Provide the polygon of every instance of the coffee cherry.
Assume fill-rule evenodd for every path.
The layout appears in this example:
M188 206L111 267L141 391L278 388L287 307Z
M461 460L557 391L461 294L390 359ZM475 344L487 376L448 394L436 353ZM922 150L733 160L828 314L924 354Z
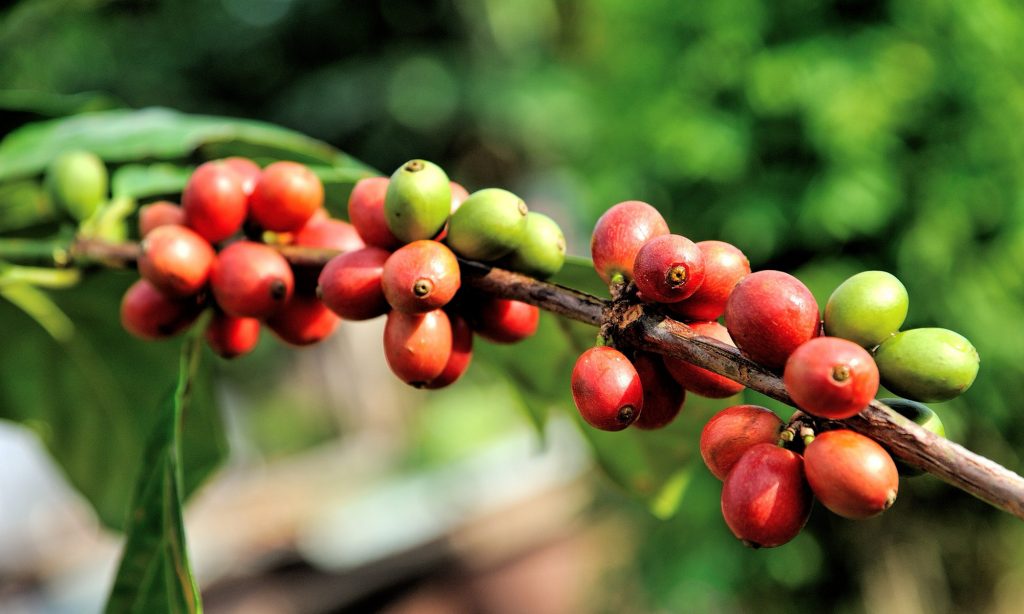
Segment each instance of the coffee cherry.
M639 376L643 393L643 411L634 423L635 427L645 430L661 429L671 423L680 412L685 400L686 390L674 381L663 364L660 355L639 351L634 357L633 364Z
M503 267L541 279L547 279L559 271L564 264L566 253L566 242L562 230L554 220L542 213L528 212L526 219L526 224L521 242L518 247L500 262Z
M371 246L350 252L343 253L331 259L323 269L318 279L317 294L326 306L344 319L351 320L368 320L388 312L389 306L384 295L381 282L385 263L391 254L383 249Z
M453 181L449 182L452 193L450 215L455 213L461 205L469 196L468 191L461 185ZM441 231L432 239L436 241L442 241L447 237L448 229L448 223L446 222Z
M657 209L646 203L639 201L625 201L612 206L597 220L591 239L591 252L594 266L597 273L606 284L611 283L612 277L619 273L627 279L631 279L633 267L637 252L647 241L656 236L669 234L668 225Z
M714 415L705 425L701 433L699 447L703 461L713 475L723 481L741 456L751 447L760 443L776 444L784 426L783 422L772 410L756 405L736 405L725 409Z
M435 237L442 229L450 214L452 197L449 179L442 169L435 164L424 160L411 160L403 165L393 173L387 186L384 205L385 221L390 232L401 241L406 243Z
M324 205L324 187L318 176L304 165L289 161L279 161L271 164L262 171L249 201L251 216L262 228L277 232L288 232L300 229L318 209Z
M790 541L800 532L809 517L812 499L804 474L804 462L800 455L769 443L759 443L751 447L743 454L724 480L721 501L722 515L733 534L748 546L756 548L780 546Z
M216 161L205 163L196 168L186 183L182 196L182 206L185 213L186 224L211 243L216 243L228 238L240 230L247 214L248 200L243 188L243 178L226 164Z
M241 318L228 315L220 311L216 310L205 331L205 338L208 345L215 353L226 359L231 359L251 352L258 343L261 324L259 320L252 318Z
M211 244L187 227L175 225L165 225L154 229L142 240L138 263L139 273L161 291L170 296L182 297L196 294L204 288L208 280L216 255Z
M445 367L440 375L426 384L425 389L438 389L443 388L457 381L468 368L472 358L473 332L467 321L459 315L448 312L452 335L452 345L451 354Z
M726 304L725 321L730 335L741 352L756 362L773 369L781 369L790 355L796 348L817 335L820 328L820 317L816 301L806 286L793 276L780 271L766 270L750 274L737 283Z
M522 243L526 229L528 210L524 201L510 192L495 187L474 192L451 217L446 242L454 252L467 259L489 262L511 253Z
M872 348L900 330L907 315L909 301L906 289L896 277L884 271L865 271L852 276L839 285L829 298L824 311L824 327L827 335L850 340L866 348Z
M574 402L584 420L593 427L603 430L616 431L624 429L638 418L643 409L644 395L639 375L630 361L620 352L605 345L587 349L576 361L571 377L571 385Z
M399 246L403 243L391 232L386 223L384 211L385 197L390 179L386 177L370 177L358 181L353 188L348 201L348 214L350 222L354 225L360 236L366 244L391 250Z
M354 251L365 246L364 242L353 225L342 220L329 218L323 219L314 216L304 226L293 234L291 244L299 246L326 249L333 249L342 252Z
M176 204L166 201L159 201L140 207L139 212L139 236L144 237L149 234L152 230L160 226L171 225L185 225L185 218L183 209Z
M743 390L744 385L740 383L679 358L664 356L663 360L669 372L676 381L685 388L695 394L709 398L724 398L732 396ZM735 347L726 328L717 322L695 322L687 324L696 334L714 339L727 345Z
M238 241L223 249L216 258L210 277L210 286L217 303L226 313L239 317L267 318L283 306L293 296L294 278L288 262L274 249L263 244L247 241Z
M690 240L679 235L669 234L653 237L638 250L632 269L632 277L639 290L648 300L665 303L677 302L691 296L704 282L704 268L703 257L699 248Z
M898 488L898 471L890 456L879 444L864 436L849 430L841 429L818 434L804 451L806 476L814 495L831 511L841 516L852 519L862 519L874 516L889 508L896 499Z
M460 286L460 273L458 261L454 254L442 244L431 240L421 240L410 243L395 251L386 261L383 269L382 288L388 303L395 309L411 313L422 313L445 306L454 296Z
M803 344L792 353L786 363L783 380L787 391L798 407L810 414L822 418L838 420L856 415L868 405L877 392L879 384L879 372L870 354L862 347L851 341L834 337L816 337Z
M85 151L69 151L58 156L50 165L46 173L46 187L55 204L65 211L75 220L82 221L93 215L107 199L108 185L108 172L101 159L95 154Z
M703 255L705 276L703 282L694 294L680 302L669 304L669 310L686 320L708 321L715 320L723 314L728 298L736 284L751 271L748 259L739 249L728 243L712 240L695 243Z
M940 437L946 437L943 422L932 409L921 403L905 399L895 398L885 398L880 401L901 415ZM924 471L897 458L892 457L900 476L913 477L923 475Z
M399 311L392 311L388 314L384 332L384 351L387 364L394 374L407 384L419 388L424 387L443 374L451 356L453 344L452 328L448 316L443 310L439 309L421 314L411 314Z
M539 322L540 312L537 307L523 302L486 295L471 302L467 309L467 316L476 333L491 342L505 344L516 343L532 336L536 332Z
M252 194L262 172L259 166L253 161L245 157L232 156L219 161L236 172L240 176L243 191L248 198Z
M123 296L120 307L120 317L122 325L132 335L145 340L156 340L171 337L187 329L198 316L202 306L193 298L180 299L166 296L145 279L139 279L130 286Z
M913 400L925 402L938 402L954 398L968 389L974 381L978 371L980 360L976 349L966 338L950 330L939 328L921 328L901 332L885 340L875 351L875 360L884 386L896 394Z
M335 331L342 320L315 297L295 294L273 315L266 320L267 326L285 343L296 346L306 346L322 341Z

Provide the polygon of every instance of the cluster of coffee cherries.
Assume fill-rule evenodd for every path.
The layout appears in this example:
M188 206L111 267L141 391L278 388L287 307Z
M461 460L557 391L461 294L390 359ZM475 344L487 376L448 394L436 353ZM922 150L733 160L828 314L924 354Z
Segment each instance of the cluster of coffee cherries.
M947 329L930 328L899 331L907 315L908 299L904 286L890 274L872 270L853 276L837 288L826 305L824 320L811 291L794 276L775 270L753 271L738 248L716 240L697 243L671 232L659 212L644 202L628 201L613 206L597 221L591 244L594 267L604 281L619 289L630 280L638 300L658 305L662 312L690 326L697 334L734 347L753 362L782 375L787 392L800 410L787 426L769 409L750 405L730 407L708 421L701 439L701 453L712 473L723 480L722 513L734 534L750 545L767 547L785 544L803 528L815 497L828 509L846 518L867 518L886 510L895 500L900 472L911 476L917 470L898 464L876 441L828 422L856 416L877 396L880 382L908 399L887 399L890 407L939 435L945 435L935 412L919 402L955 398L972 384L978 369L978 353L965 338ZM634 425L644 429L664 427L679 414L687 391L710 398L725 398L742 391L743 385L675 357L636 352L631 357L603 343L584 352L576 361L571 382L574 401L584 420L596 428L615 431Z

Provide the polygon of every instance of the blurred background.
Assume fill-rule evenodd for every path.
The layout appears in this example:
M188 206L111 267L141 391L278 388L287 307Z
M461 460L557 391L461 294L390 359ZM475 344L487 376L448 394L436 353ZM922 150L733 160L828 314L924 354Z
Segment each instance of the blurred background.
M1018 472L1022 469L1024 371L1024 47L1024 6L1014 0L723 0L681 3L664 0L490 0L339 2L323 0L109 1L24 0L0 11L0 136L34 121L93 111L154 106L272 122L328 142L384 173L415 156L433 160L471 190L495 185L511 189L563 225L571 253L588 256L589 232L600 213L622 199L644 199L663 211L673 230L694 240L723 239L744 249L755 269L787 269L808 284L822 305L842 279L864 269L886 269L902 279L912 298L906 327L943 326L968 336L982 355L982 368L973 389L956 401L934 405L952 439ZM712 413L738 401L770 403L751 392L720 402L691 397L677 422L663 432L602 435L576 427L566 375L579 346L551 346L562 325L548 317L537 340L512 348L481 348L464 382L437 394L407 390L388 373L380 352L380 322L345 324L328 344L297 352L267 337L256 354L233 363L210 359L214 427L198 424L228 458L191 498L187 534L210 612L794 612L1020 612L1024 601L1024 524L929 476L902 480L899 502L881 517L853 523L817 507L806 530L787 546L768 551L745 550L730 534L719 514L720 485L699 462L697 432ZM0 391L4 461L0 470L0 610L18 612L92 612L103 602L116 562L123 511L139 450L97 458L118 443L109 421L136 420L151 404L114 419L83 396L40 395L55 367L29 319L0 304L3 355ZM103 337L70 360L98 393L142 400L174 377L174 343L159 344L124 372L96 367L107 356L139 348L116 324L117 294L133 276L106 272L82 284L95 300L58 296L79 327Z

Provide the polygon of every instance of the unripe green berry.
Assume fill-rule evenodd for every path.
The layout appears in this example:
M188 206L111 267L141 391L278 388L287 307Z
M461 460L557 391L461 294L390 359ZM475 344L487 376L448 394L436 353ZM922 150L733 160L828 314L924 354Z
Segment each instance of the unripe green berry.
M900 329L908 312L908 295L904 286L895 276L883 271L865 271L852 276L835 289L826 305L824 315L824 327L827 335L847 339L869 349L881 343Z
M489 188L472 194L451 217L446 241L457 254L468 259L488 262L496 260L518 248L523 240L527 224L528 210L524 201L514 194L503 189Z
M430 162L416 159L406 163L393 173L387 187L384 206L385 220L388 228L392 234L404 243L433 238L441 231L450 214L451 202L451 189L448 177L440 167Z
M537 212L529 212L526 217L526 224L521 244L502 260L502 264L507 268L541 279L545 279L557 273L565 263L566 245L564 234L558 224L548 216Z
M81 221L91 216L108 197L108 173L101 159L96 155L87 151L69 151L56 158L47 170L46 179L47 187L55 203L75 219Z
M969 388L977 375L980 360L976 349L966 338L950 330L939 328L920 328L901 332L887 339L875 350L875 360L878 367L882 384L891 391L903 397L922 402L938 402L954 398Z

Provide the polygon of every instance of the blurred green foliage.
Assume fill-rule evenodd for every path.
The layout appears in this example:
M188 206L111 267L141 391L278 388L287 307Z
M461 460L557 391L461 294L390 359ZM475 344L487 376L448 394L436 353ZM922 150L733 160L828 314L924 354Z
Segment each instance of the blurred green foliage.
M433 159L471 189L494 185L511 188L564 225L572 253L585 255L591 223L611 203L630 198L646 199L664 212L674 230L695 239L730 240L746 251L755 267L788 269L807 283L821 303L847 275L870 268L896 273L911 293L908 327L938 325L960 331L974 342L983 357L979 379L963 399L935 406L953 439L1012 468L1021 469L1024 424L1018 407L1024 384L1019 352L1024 342L1024 104L1024 5L1014 0L765 1L495 0L332 2L326 0L182 1L28 0L0 12L0 42L1 132L35 119L116 106L158 106L271 121L317 137L385 171L414 156ZM896 603L936 612L990 610L1022 597L1009 587L1024 573L1024 525L928 477L903 482L900 502L882 518L853 524L816 510L809 530L785 549L753 553L739 548L718 517L718 485L699 469L672 520L660 521L613 489L603 499L609 510L629 514L637 542L637 563L621 586L650 610L865 611ZM678 446L691 455L695 430L721 403L696 402L687 408ZM48 206L23 186L25 211Z

